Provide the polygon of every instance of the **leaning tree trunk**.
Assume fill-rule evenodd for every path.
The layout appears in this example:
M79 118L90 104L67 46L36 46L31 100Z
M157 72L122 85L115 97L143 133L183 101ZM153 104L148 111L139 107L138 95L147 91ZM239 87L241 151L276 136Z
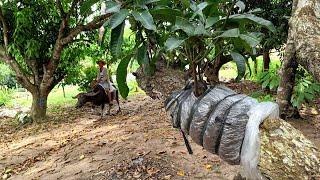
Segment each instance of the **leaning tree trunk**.
M258 168L263 175L271 179L291 179L295 176L299 179L303 179L314 178L320 171L319 151L315 145L304 137L300 131L296 130L288 123L282 120L266 120L260 128L261 137L260 138L261 145L260 150L260 159ZM155 75L151 77L144 75L141 68L135 73L139 86L150 96L154 98L160 98L164 100L170 95L171 95L173 91L181 89L185 84L185 80L183 71L167 67L164 61L160 60L157 64Z
M319 82L320 82L320 24L320 0L293 0L293 13L291 18L289 22L289 29L288 40L283 65L281 69L281 82L278 91L277 102L279 103L282 112L286 112L286 110L290 108L290 102L294 84L294 72L297 67L297 63L301 65Z

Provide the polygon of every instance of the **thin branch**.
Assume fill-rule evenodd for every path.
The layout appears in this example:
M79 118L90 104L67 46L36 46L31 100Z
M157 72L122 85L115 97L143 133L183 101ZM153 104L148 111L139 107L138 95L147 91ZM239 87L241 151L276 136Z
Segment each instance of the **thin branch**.
M85 31L89 31L100 28L105 22L112 14L107 14L99 16L87 24L85 25L79 25L71 30L68 36L62 39L61 38L61 42L64 46L65 45L69 43L78 35L82 32Z
M2 22L3 36L4 40L5 50L7 53L7 49L9 44L9 37L8 32L9 28L8 30L8 25L6 21L2 11L2 7L0 5L0 21Z

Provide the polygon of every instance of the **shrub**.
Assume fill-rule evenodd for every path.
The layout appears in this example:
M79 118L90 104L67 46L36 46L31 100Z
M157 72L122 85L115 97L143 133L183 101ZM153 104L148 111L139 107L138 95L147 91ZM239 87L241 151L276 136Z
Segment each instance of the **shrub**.
M16 87L17 83L14 72L5 64L1 64L0 62L0 86L10 88L14 88Z
M12 90L5 88L1 88L0 91L0 106L4 106L8 104L7 103L12 99Z

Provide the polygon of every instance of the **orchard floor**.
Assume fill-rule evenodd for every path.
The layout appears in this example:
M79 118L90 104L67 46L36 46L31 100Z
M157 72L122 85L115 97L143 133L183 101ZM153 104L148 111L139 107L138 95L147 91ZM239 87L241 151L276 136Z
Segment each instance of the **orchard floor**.
M232 179L238 172L240 166L231 166L220 160L218 156L210 154L197 145L191 142L194 153L192 156L188 154L181 136L179 132L171 127L170 119L166 115L161 102L139 95L122 103L122 114L107 116L101 120L97 114L98 110L93 111L88 107L76 110L71 107L66 107L55 113L50 114L51 119L47 122L30 124L23 127L14 127L9 119L0 120L0 172L2 176L6 176L12 179ZM293 125L304 132L307 137L316 143L320 147L319 119L318 115L312 115L312 120L306 121L290 121Z

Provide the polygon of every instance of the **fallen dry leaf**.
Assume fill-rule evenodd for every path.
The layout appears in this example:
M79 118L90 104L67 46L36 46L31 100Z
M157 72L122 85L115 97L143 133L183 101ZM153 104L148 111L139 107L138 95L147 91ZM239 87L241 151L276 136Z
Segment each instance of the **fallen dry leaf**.
M85 157L85 155L82 155L78 158L81 160L83 160Z
M209 171L212 171L212 165L208 164L206 166L205 164L205 168Z
M179 170L177 173L177 175L182 177L185 176L185 172L183 170Z

